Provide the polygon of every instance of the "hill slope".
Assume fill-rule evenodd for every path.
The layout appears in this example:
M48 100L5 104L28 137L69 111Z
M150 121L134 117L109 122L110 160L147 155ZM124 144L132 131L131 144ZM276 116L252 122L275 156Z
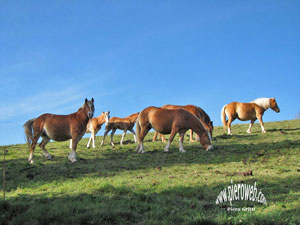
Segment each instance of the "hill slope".
M262 134L258 125L254 125L252 134L246 134L247 125L234 125L232 129L233 136L224 135L223 127L216 127L214 131L214 149L206 153L198 142L190 143L186 139L184 146L187 153L178 153L178 139L175 138L169 153L162 152L165 144L160 142L151 143L152 133L147 134L145 145L146 154L138 154L132 151L135 147L131 133L126 136L124 146L119 145L120 136L115 136L115 148L111 147L107 138L105 146L100 147L101 136L96 138L96 149L86 149L87 139L81 140L78 147L78 162L74 164L68 162L67 158L69 151L68 142L52 142L47 145L49 152L55 157L50 161L41 156L41 151L38 147L35 152L35 163L31 165L27 163L28 153L28 145L0 146L1 161L6 148L6 202L1 196L0 209L0 224L190 224L300 224L300 120L265 123L267 134ZM241 200L215 204L220 192L235 184L256 185L257 190L264 194L267 205L252 201ZM1 181L1 195L4 189Z

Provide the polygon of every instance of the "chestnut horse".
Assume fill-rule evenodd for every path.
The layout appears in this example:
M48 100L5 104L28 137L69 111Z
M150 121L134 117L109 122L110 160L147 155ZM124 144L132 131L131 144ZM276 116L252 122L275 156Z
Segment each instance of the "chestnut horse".
M94 109L94 100L93 98L89 102L86 98L84 104L77 112L67 115L43 114L38 117L34 119L28 120L24 125L24 130L30 150L30 155L28 159L29 163L33 163L33 154L38 140L41 135L42 137L42 141L39 145L43 152L44 156L48 159L52 159L52 157L49 153L45 148L45 145L52 139L56 141L64 141L72 139L72 148L71 152L67 158L72 162L76 162L76 151L77 145L86 131L86 129L89 119L93 117Z
M227 127L229 136L230 135L232 135L231 130L231 123L236 119L243 121L251 120L251 122L247 131L247 133L251 133L251 129L253 125L257 118L258 119L260 123L262 132L264 133L266 132L264 126L262 119L262 117L265 111L270 108L274 111L278 113L280 112L280 110L275 99L276 98L259 98L249 103L232 102L224 106L221 111L221 117L224 129ZM228 121L226 121L226 116L228 117Z
M87 125L86 133L91 133L91 136L88 142L87 147L88 148L89 148L91 140L92 140L92 145L94 149L95 147L95 136L101 128L104 123L105 123L107 127L107 125L110 117L110 111L106 112L103 112L100 116L96 117L90 119ZM70 140L70 147L72 150L72 140Z
M176 109L181 108L193 114L194 115L203 122L204 126L209 130L211 137L212 135L213 127L213 123L208 115L204 110L199 107L192 105L178 106L180 105L172 105L168 104L163 106L160 108L169 109ZM193 132L194 131L190 130L190 142L193 142ZM155 133L152 140L153 142L156 141L157 136L158 132L155 132ZM162 141L165 142L165 137L162 135L161 134Z
M212 139L209 131L205 127L203 123L195 116L189 112L181 108L173 110L165 109L152 106L151 107L145 108L140 114L138 118L136 127L138 144L135 150L139 153L144 153L143 141L145 137L151 128L158 132L162 134L170 134L168 142L163 151L168 152L170 145L174 138L178 132L180 137L179 142L179 152L186 152L183 148L183 141L185 133L188 129L192 129L200 138L199 139L200 142L207 151L213 148L212 143Z
M122 138L121 139L120 144L123 145L123 140L126 134L127 130L131 131L131 133L133 133L135 143L136 143L136 139L135 132L133 129L135 123L139 114L139 112L137 112L125 118L114 117L110 118L110 119L107 126L106 127L106 131L104 134L101 144L102 145L104 144L105 138L109 131L112 130L111 135L111 145L114 146L113 139L114 133L115 133L117 129L123 130Z

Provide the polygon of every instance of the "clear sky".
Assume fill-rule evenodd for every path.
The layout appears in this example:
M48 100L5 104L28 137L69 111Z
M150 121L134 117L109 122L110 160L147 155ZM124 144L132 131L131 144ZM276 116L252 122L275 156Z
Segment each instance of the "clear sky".
M0 145L25 143L22 125L27 121L43 113L69 114L75 111L84 103L84 99L94 97L97 117L102 111L111 111L111 116L125 117L141 110L150 105L159 106L166 104L193 104L201 107L209 114L215 125L221 125L220 112L222 106L233 101L248 102L260 97L275 97L282 112L278 114L270 110L265 113L263 121L276 121L294 119L300 108L300 0L258 0L246 1L232 0L224 1L220 0L198 1L169 0L89 1L68 1L44 0L8 1L0 0L0 138ZM99 134L104 134L102 128Z

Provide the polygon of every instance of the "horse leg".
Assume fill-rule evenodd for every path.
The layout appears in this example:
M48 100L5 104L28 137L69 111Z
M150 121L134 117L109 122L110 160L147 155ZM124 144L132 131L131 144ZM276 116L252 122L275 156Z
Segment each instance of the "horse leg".
M231 123L235 120L233 118L229 117L228 120L227 125L228 131L228 135L232 135L231 130Z
M153 137L152 142L155 142L157 138L158 132L156 130L155 133Z
M169 150L169 148L175 136L178 131L178 130L173 128L170 135L168 142L165 148L164 147L164 152L168 152Z
M105 138L108 133L111 129L107 129L104 134L103 139L101 143L101 146L105 145L104 144Z
M92 145L94 149L95 147L95 133L96 133L94 129L91 133L92 143L93 141Z
M39 146L43 151L43 155L44 155L46 159L51 160L52 158L52 157L49 153L45 148L45 146L50 140L50 138L48 136L44 135L42 135L42 141L39 145Z
M166 140L163 134L160 134L162 142L164 142L165 144Z
M256 119L253 120L252 119L249 125L249 129L248 127L247 133L251 134L249 133L251 133L251 129Z
M31 164L34 163L33 158L33 154L37 143L40 136L41 136L42 130L37 129L33 129L33 133L34 133L32 140L32 142L30 148L30 154L28 160Z
M130 131L133 135L135 143L137 142L136 135L135 131L132 129Z
M111 144L114 148L113 138L114 134L116 131L116 129L112 129L111 136Z
M87 148L91 148L89 147L90 145L90 143L92 139L92 132L91 135L87 144Z
M124 131L121 138L120 145L123 145L123 140L126 134L127 130L124 130Z
M193 138L193 132L191 128L190 131L190 142L194 142L195 140Z
M139 136L138 134L138 145L135 150L136 151L139 153L145 153L144 148L143 142L144 138L147 134L151 128L146 126L147 127L142 127L140 128L140 132L138 132Z
M37 142L39 138L39 136L35 137L32 139L32 142L30 148L30 154L28 159L29 163L32 163L30 164L34 163L33 158L34 149L35 149Z
M260 123L262 131L262 133L266 133L264 126L264 124L262 120L262 115L258 115L257 117Z
M72 149L72 139L70 139L70 143L69 148Z
M180 136L179 141L179 152L183 152L182 153L186 152L183 147L183 145L184 137L185 133L179 133Z
M81 138L77 136L73 136L72 139L72 147L71 152L68 157L68 158L72 163L77 161L76 158L76 151L77 145L79 141Z

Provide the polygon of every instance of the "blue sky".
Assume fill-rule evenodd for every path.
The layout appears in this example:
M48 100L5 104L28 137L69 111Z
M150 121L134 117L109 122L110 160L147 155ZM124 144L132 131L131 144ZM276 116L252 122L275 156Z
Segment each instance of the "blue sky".
M180 1L175 0L149 1L13 1L0 1L0 80L0 145L25 143L22 125L28 120L44 113L68 114L77 110L83 103L85 98L95 97L95 117L103 111L111 110L111 116L125 117L150 105L159 106L166 104L192 104L200 106L209 114L215 125L221 125L220 112L223 105L233 101L248 102L259 97L275 97L282 112L278 114L270 110L265 113L263 121L276 121L293 119L300 110L300 41L300 2L290 0L216 1ZM104 134L102 129L98 134Z

